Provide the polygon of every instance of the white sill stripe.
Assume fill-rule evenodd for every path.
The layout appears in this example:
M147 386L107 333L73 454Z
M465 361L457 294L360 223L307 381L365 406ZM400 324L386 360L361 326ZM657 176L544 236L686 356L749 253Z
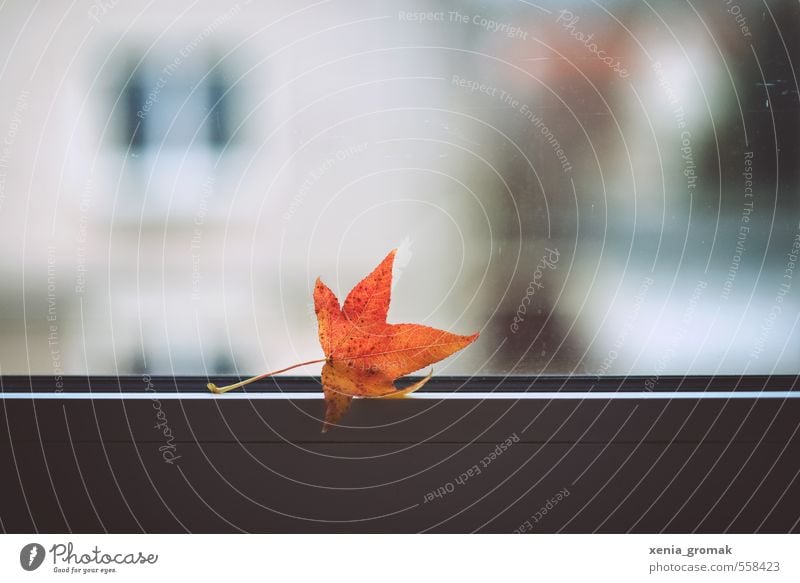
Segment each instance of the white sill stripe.
M416 392L404 398L412 399L453 400L584 400L603 399L626 400L718 399L787 399L800 398L800 391L704 391L660 392L529 392ZM323 398L322 392L239 392L220 395L203 392L35 392L0 392L0 399L12 400L187 400L311 400Z

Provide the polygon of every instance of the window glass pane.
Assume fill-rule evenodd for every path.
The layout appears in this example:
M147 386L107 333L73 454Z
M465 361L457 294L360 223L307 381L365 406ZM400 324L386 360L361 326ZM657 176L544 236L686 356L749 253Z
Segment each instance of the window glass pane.
M536 374L645 375L797 373L800 368L800 215L797 2L648 3L618 0L611 2L484 2L258 3L175 2L144 5L100 1L83 8L17 4L1 9L0 44L8 60L0 73L0 231L5 251L0 258L0 368L4 374L250 374L321 357L311 293L319 275L341 298L393 248L398 248L390 322L418 322L464 334L481 330L480 341L434 369L437 374ZM317 375L319 366L293 371Z

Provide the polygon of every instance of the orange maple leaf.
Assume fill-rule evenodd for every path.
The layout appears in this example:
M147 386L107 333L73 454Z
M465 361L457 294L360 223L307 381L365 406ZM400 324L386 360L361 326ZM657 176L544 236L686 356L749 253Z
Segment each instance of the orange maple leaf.
M325 417L322 431L325 432L341 418L351 405L353 397L380 398L402 397L422 387L431 378L432 372L423 379L399 390L394 384L395 380L445 358L472 343L479 335L461 336L419 324L388 324L386 320L391 298L392 268L396 250L392 250L376 269L355 286L348 295L342 308L333 292L318 278L314 289L314 303L319 326L319 337L325 358L305 362L264 374L224 387L209 383L207 388L215 393L221 394L273 375L305 365L324 362L321 378L326 405Z
M349 407L353 397L393 397L402 396L417 390L430 379L430 375L406 388L398 389L394 384L395 380L445 358L472 343L479 335L461 336L419 324L389 324L386 320L391 298L392 268L396 250L392 250L375 270L351 290L341 308L333 292L318 278L314 289L314 303L319 325L319 339L326 357L321 378L326 404L323 432L339 420Z

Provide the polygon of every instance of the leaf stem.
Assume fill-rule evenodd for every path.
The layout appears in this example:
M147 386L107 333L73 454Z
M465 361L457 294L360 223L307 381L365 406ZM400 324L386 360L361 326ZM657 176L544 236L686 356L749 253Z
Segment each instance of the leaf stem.
M325 362L327 360L323 358L299 363L274 371L255 376L240 382L222 387L218 387L215 383L208 383L207 388L213 393L218 394L222 394L234 389L239 388L265 378L296 368L307 365Z

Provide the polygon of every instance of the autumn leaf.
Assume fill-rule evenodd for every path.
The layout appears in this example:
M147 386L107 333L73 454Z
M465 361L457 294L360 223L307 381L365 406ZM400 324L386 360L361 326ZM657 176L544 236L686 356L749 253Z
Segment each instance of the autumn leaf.
M342 308L333 292L318 278L314 290L314 302L319 328L319 340L326 358L300 363L280 370L267 373L224 387L209 383L208 389L219 394L294 368L324 361L321 378L326 406L323 433L339 421L349 408L353 398L391 398L404 396L422 387L431 377L431 373L421 380L399 390L394 384L397 379L446 358L473 342L479 335L461 336L419 324L389 324L386 320L391 299L392 269L396 250L392 250L376 269L355 286L348 295Z
M326 404L323 432L338 421L348 409L353 397L393 397L405 395L418 389L426 383L431 375L405 389L397 389L394 384L395 380L445 358L472 343L479 335L461 336L419 324L389 324L386 320L391 298L392 268L396 252L392 250L376 269L353 288L341 308L335 294L318 278L314 292L314 303L319 326L319 340L326 357L321 377Z

